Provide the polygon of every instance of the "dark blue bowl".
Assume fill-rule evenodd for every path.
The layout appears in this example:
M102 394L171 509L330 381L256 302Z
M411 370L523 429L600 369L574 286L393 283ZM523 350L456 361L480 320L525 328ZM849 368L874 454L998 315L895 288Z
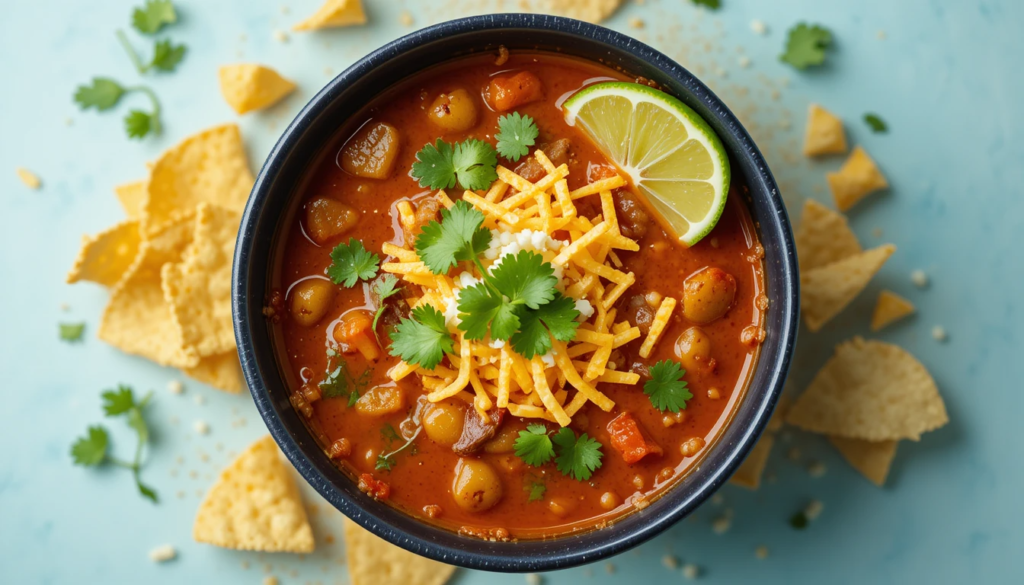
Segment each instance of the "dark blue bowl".
M778 188L764 158L738 120L721 101L691 73L661 53L625 35L580 21L541 15L503 14L473 17L442 23L407 35L366 56L329 83L301 111L272 150L257 179L243 217L234 260L233 303L235 330L243 370L257 407L278 444L299 472L320 494L351 519L381 537L412 552L450 564L491 571L524 572L565 568L609 557L648 540L693 511L731 476L759 437L772 412L787 375L798 325L798 273L790 224ZM420 70L455 57L496 49L500 43L511 49L549 51L596 61L654 81L698 112L714 128L731 156L733 181L747 189L747 201L765 250L765 276L770 307L766 314L766 337L753 378L729 425L707 453L701 465L642 511L632 513L606 528L544 540L512 542L489 542L437 528L365 496L327 457L290 404L275 349L272 330L261 312L268 294L276 251L285 230L284 220L297 205L298 189L320 154L351 115L395 83Z

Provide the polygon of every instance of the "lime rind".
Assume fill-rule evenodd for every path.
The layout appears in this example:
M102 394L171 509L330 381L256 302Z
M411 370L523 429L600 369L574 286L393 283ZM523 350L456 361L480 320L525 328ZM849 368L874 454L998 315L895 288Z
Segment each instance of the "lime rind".
M577 123L622 170L629 175L633 183L667 219L674 226L683 225L686 230L676 234L688 247L696 244L711 231L721 216L727 199L731 171L729 161L721 141L703 118L679 100L665 93L643 85L626 82L606 82L590 86L576 93L564 103L565 121L573 127ZM667 200L663 192L672 191L675 197L699 196L704 189L695 184L685 186L686 182L704 183L714 191L710 205L700 205L701 218L687 217L680 209L684 202ZM673 169L669 158L674 155L688 159L688 169L701 169L699 176L672 176ZM681 125L675 135L663 130L671 125L673 119ZM707 153L706 160L694 161L700 150ZM627 103L632 113L627 117L621 114ZM638 119L650 128L633 128ZM609 111L602 113L598 104L607 104ZM678 184L670 186L660 183L669 181ZM690 149L691 156L685 156L684 149ZM696 149L693 140L703 147Z

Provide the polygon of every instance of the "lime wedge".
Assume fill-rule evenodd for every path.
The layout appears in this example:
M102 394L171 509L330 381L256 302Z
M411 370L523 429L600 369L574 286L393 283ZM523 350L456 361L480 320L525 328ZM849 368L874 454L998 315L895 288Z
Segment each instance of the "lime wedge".
M607 82L589 86L570 97L563 105L566 122L571 126L578 125L622 171L629 174L634 185L663 217L682 242L689 246L694 245L710 232L722 214L728 193L730 178L729 160L718 137L700 116L677 99L665 93L640 84L624 82Z

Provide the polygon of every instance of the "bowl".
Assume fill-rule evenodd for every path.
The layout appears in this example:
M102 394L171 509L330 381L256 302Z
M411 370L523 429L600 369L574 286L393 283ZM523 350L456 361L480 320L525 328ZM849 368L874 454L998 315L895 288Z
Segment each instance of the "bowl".
M575 20L536 14L502 14L472 17L438 24L402 37L369 54L332 80L302 109L273 148L257 178L241 223L233 269L233 313L241 364L257 408L282 451L310 485L341 512L376 535L410 551L442 562L476 569L511 572L542 571L581 565L620 553L655 536L689 514L728 480L758 439L772 412L786 377L796 338L798 319L798 278L795 251L789 220L777 186L760 151L727 106L687 70L658 51L623 34ZM428 524L361 493L353 481L331 463L292 407L276 355L272 331L261 311L269 290L275 250L283 234L282 224L304 175L341 125L367 101L402 79L430 65L477 52L495 50L500 43L509 48L549 51L596 61L654 81L699 113L715 130L731 156L733 177L748 190L747 202L764 248L766 291L770 304L765 323L766 335L750 385L727 426L706 455L702 463L643 510L625 515L608 527L541 540L493 542L465 536Z

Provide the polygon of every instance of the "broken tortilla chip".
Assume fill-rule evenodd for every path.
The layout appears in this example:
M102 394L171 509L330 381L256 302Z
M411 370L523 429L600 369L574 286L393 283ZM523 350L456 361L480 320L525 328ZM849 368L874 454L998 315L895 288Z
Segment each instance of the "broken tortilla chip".
M164 296L161 280L161 268L169 262L179 261L192 238L194 217L187 215L162 229L140 245L138 256L119 282L112 289L110 298L102 316L98 331L98 338L125 352L145 357L159 364L183 368L197 367L200 357L193 349L184 347L181 331Z
M271 68L256 64L239 64L219 67L219 79L221 92L227 104L240 115L250 111L262 109L273 105L292 92L297 87L293 82L283 77Z
M850 464L865 477L877 486L883 487L897 450L898 441L892 440L875 442L831 436L829 440Z
M835 202L838 209L845 212L869 194L888 186L887 182L875 163L862 147L857 146L838 172L827 173L826 177Z
M94 236L83 236L83 245L66 280L69 285L81 281L89 281L110 287L118 283L135 260L138 254L141 241L139 230L139 221L129 220L120 223Z
M828 265L801 273L801 307L805 321L810 331L816 332L846 307L865 287L895 250L895 245L887 244Z
M841 119L816 104L810 104L808 112L808 118L803 149L804 154L809 157L818 156L826 154L841 154L847 152L847 144Z
M310 553L316 546L299 491L272 438L268 435L254 443L223 471L199 507L193 529L193 536L196 541L233 549L277 552Z
M758 489L765 468L775 439L774 433L766 432L760 438L730 480L731 483L753 490Z
M305 31L335 27L341 27L365 24L367 20L361 0L326 0L317 12L305 20L293 26L292 31Z
M225 353L200 358L196 367L183 369L183 373L196 380L223 391L231 393L238 393L242 391L243 385L237 352L233 350Z
M787 423L812 432L834 436L872 441L900 440L904 439L919 440L921 434L940 427L949 422L945 407L933 379L921 363L899 346L856 337L837 346L835 354L817 374L806 391L797 399L786 418Z
M344 520L344 535L351 585L444 585L454 573L455 567L425 558L402 549L379 538L348 519Z
M202 202L212 203L240 213L247 200L254 181L245 152L238 126L232 123L209 129L187 138L179 144L169 149L157 160L152 169L143 208L143 226L145 234L152 234L165 224L193 210Z
M911 314L915 311L914 305L904 298L888 290L884 290L880 292L873 314L870 327L872 331L878 331L890 324Z
M231 275L234 247L241 216L232 211L215 205L204 203L198 206L193 238L181 261L167 264L162 268L162 283L165 297L169 303L175 320L180 328L184 344L192 348L202 357L225 353L236 348L233 326L231 302Z
M861 247L856 236L849 227L846 218L841 214L831 210L816 201L809 199L805 201L799 225L795 234L795 240L800 271L808 271L849 257L861 252Z
M38 190L41 186L42 182L38 175L27 169L22 167L17 167L15 170L20 181L27 187L34 190Z
M611 16L622 4L624 0L529 0L526 5L530 11L567 17L597 24Z
M136 181L136 182L115 186L115 193L129 219L140 219L142 212L142 207L146 195L147 181Z

